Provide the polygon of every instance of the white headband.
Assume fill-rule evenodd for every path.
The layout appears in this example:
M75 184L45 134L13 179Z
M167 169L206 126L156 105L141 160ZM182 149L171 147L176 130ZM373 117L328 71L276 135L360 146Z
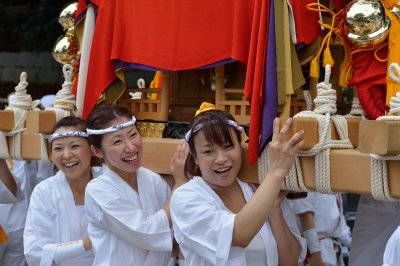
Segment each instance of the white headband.
M103 129L91 129L87 128L86 131L88 135L100 135L117 131L124 128L135 125L136 119L134 116L132 116L132 120L121 124L116 125Z
M87 138L88 136L89 135L84 132L76 131L70 131L72 132L67 132L57 133L51 134L48 139L48 142L51 143L56 139L60 138L69 137L82 137Z
M197 125L192 129L191 129L186 133L184 138L187 143L188 143L191 136L193 134L197 132L201 129L203 128L203 123L201 123ZM225 123L233 127L240 132L244 131L243 130L243 127L237 124L235 121L231 120L225 120Z

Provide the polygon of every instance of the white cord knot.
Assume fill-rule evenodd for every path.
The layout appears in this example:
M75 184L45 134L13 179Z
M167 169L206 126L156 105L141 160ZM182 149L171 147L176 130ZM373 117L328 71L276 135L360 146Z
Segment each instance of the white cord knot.
M350 111L349 114L345 115L346 118L360 118L364 120L366 119L364 110L363 109L359 101L358 97L354 96L352 102L352 106Z
M22 159L21 154L21 132L25 131L24 125L26 117L28 111L37 109L37 108L41 101L32 101L32 97L27 92L27 86L29 85L27 81L27 72L22 72L20 76L20 81L15 88L15 92L14 97L11 98L9 105L5 110L12 110L14 113L14 125L12 130L8 132L0 132L0 158L9 158ZM8 150L8 146L7 142L6 137L13 137L13 150L12 148L9 154Z
M336 91L332 88L332 84L329 83L330 76L331 72L331 68L329 64L325 68L325 77L324 82L318 83L316 87L317 87L317 96L314 100L315 107L314 112L320 114L327 114L325 113L335 114L337 110L336 105Z
M390 102L390 112L389 112L391 115L400 116L400 96L398 92L396 95L396 96L391 97Z
M72 79L73 81L73 69L71 65L65 64L63 67L64 82L62 85L62 89L57 92L56 97L50 108L46 108L46 110L51 110L55 111L56 115L56 120L57 122L64 117L68 116L73 115L77 116L76 105L76 100L75 96L71 93L71 88L73 84Z
M400 84L400 66L396 63L394 62L390 64L388 70L389 75L391 78L393 80L399 84ZM396 71L397 73L397 74L395 73Z
M20 76L20 81L16 87L15 86L15 90L14 97L11 98L9 105L6 109L15 109L28 110L32 110L32 108L36 108L38 106L38 102L36 101L32 101L32 96L27 93L27 89L26 89L29 84L27 81L27 74L26 72L22 72Z

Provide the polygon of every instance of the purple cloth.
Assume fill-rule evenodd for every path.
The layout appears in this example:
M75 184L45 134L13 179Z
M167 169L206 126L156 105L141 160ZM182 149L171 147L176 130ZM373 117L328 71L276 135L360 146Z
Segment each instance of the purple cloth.
M259 155L262 152L268 142L269 142L273 132L273 121L277 114L277 87L276 64L276 53L275 30L275 23L274 4L274 0L271 1L270 14L269 28L268 35L268 43L266 57L266 63L264 85L261 128L261 132L259 148Z
M132 63L126 62L119 60L115 60L115 66L116 68L135 69L141 69L151 71L165 71L165 70L146 65L142 64ZM230 63L237 61L235 60L230 58L228 59L222 60L217 62L200 67L194 69L202 69L214 67Z

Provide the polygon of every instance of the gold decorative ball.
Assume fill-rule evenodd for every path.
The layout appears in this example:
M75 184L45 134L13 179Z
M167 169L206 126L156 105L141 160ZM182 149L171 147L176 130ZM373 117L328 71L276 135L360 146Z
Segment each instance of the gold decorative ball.
M79 61L80 55L79 48L77 43L78 43L75 36L67 33L67 34L63 35L58 38L53 46L52 51L52 55L54 59L58 62L62 64L69 64L73 65Z
M386 39L390 25L390 21L385 14L385 9L382 3L378 0L357 0L347 4L345 11L345 35L353 44L360 47L364 47L372 45L376 45L382 42Z
M68 4L61 12L59 16L58 21L64 29L68 30L69 29L73 27L74 27L74 21L78 5L77 1L72 3Z

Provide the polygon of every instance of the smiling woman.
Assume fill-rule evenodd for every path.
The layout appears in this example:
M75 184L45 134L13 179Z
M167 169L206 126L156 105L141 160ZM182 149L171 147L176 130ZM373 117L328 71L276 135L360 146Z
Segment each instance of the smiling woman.
M126 108L105 104L101 104L96 106L87 119L88 133L93 153L104 160L102 175L89 183L86 190L85 204L90 218L89 235L93 243L95 255L94 265L129 265L138 266L167 265L171 258L172 244L172 236L169 209L169 200L171 189L165 180L159 175L146 168L141 167L142 149L142 139L135 124L136 120ZM175 184L172 188L172 191L183 183L187 181L184 175L175 177ZM180 153L187 154L188 150L181 148ZM185 156L180 160L183 164Z
M176 190L171 198L171 214L175 236L185 258L185 265L201 266L216 265L296 265L304 259L306 249L304 239L301 238L296 225L294 214L289 211L285 197L285 193L280 193L280 187L293 163L295 153L301 148L303 132L298 132L289 140L285 137L291 122L290 118L280 130L279 119L274 120L274 134L271 144L273 151L273 167L255 192L250 185L241 181L237 177L242 163L241 136L242 129L228 112L217 110L211 104L203 103L192 122L189 131L185 137L190 149L190 154L186 161L185 168L176 168L172 173L177 176L187 173L194 176L191 180Z
M43 181L36 186L31 197L24 234L24 253L29 265L36 265L49 266L55 264L61 266L84 265L92 265L94 257L91 248L91 242L87 234L88 218L84 208L84 194L86 186L91 179L97 176L100 169L91 168L91 151L85 130L87 126L83 120L73 117L65 117L57 123L52 134L49 138L52 152L52 160L59 170L56 175Z

